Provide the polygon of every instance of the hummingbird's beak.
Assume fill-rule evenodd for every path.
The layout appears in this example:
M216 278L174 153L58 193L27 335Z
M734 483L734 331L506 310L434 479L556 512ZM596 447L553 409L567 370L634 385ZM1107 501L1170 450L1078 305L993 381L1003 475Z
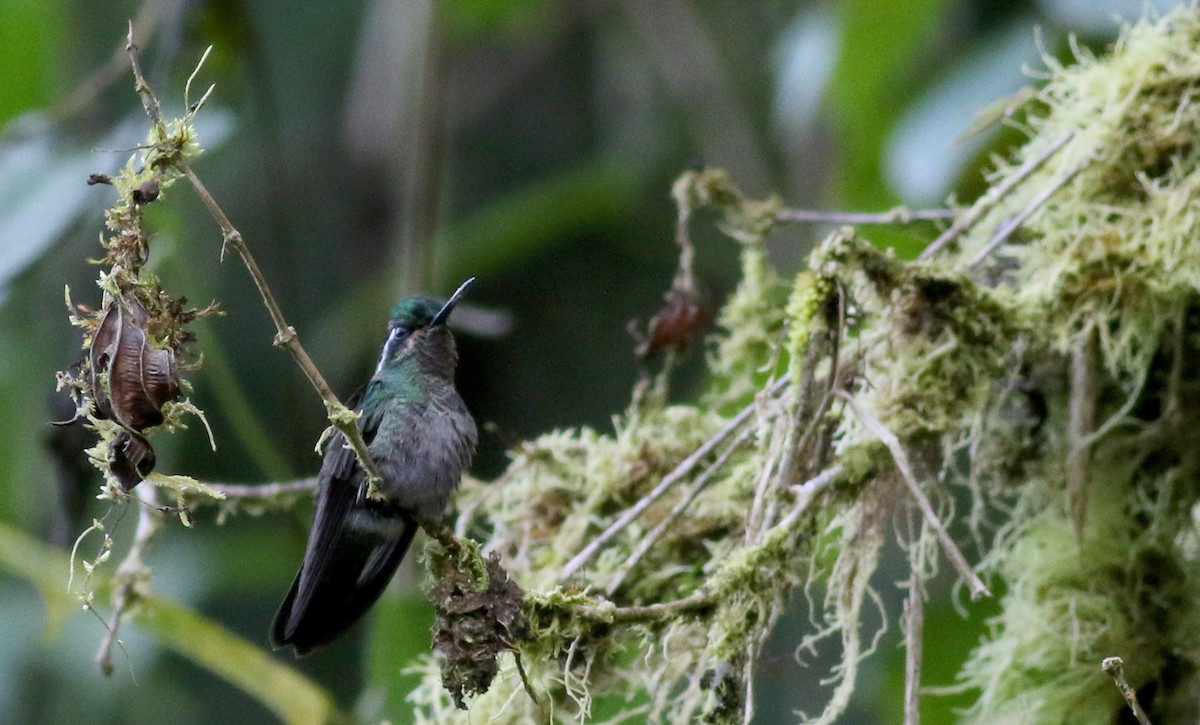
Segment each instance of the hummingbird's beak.
M430 327L444 325L453 309L469 287L475 281L476 277L471 277L460 285L453 295L450 297L430 322Z

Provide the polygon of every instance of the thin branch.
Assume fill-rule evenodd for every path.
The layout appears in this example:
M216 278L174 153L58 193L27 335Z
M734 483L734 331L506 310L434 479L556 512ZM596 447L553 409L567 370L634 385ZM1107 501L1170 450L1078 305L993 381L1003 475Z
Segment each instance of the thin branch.
M845 400L853 413L888 449L892 456L902 479L908 487L923 515L937 535L950 560L968 585L973 600L992 594L972 569L936 514L916 479L910 462L897 437L882 422L859 407L850 395L839 390L839 395Z
M981 197L948 228L919 254L918 260L927 260L977 222L979 218L1055 153L1074 135L1074 131L1065 131L1057 137L1039 154L1026 161L1018 170L1008 177L999 185L992 187Z
M142 102L144 108L160 137L165 136L165 128L162 118L161 106L151 87L146 80L141 69L137 46L134 41L134 31L133 22L129 21L127 34L126 51L129 57L135 80L135 90Z
M826 469L802 484L794 485L790 488L796 498L790 513L777 523L774 529L785 530L793 526L802 514L808 509L815 497L844 474L845 470L841 464L837 464Z
M262 484L236 484L218 483L208 484L209 488L220 493L224 494L225 498L220 500L208 496L200 497L196 500L205 500L214 503L220 503L234 501L256 501L315 491L318 483L318 477L309 477L295 480Z
M927 575L925 542L929 525L928 520L922 519L919 535L912 536L914 525L910 507L908 516L910 537L910 578L908 595L905 602L903 615L905 643L905 706L904 725L920 725L920 687L923 657L924 605L925 598L924 583Z
M337 398L301 344L294 328L288 324L263 275L239 232L195 173L186 163L177 162L178 169L189 181L222 230L224 238L222 252L229 245L237 252L251 276L276 327L275 346L286 347L324 402L329 422L346 436L367 476L368 482L368 497L377 499L381 495L378 491L379 474L358 428L356 415ZM161 136L165 136L160 103L143 75L133 37L133 28L130 22L126 47L135 79L135 88L148 115Z
M699 447L673 470L665 476L659 484L625 511L616 521L594 539L563 567L558 576L559 580L566 579L594 557L605 544L646 510L672 486L682 478L690 473L692 469L749 418L759 404L755 401L745 407L720 430ZM771 386L770 391L775 393L786 385L791 376L785 374Z
M112 652L114 645L120 646L119 632L125 615L140 596L139 587L146 575L143 554L149 542L163 525L163 517L159 510L156 486L142 485L136 489L139 516L134 538L126 555L117 569L115 576L116 586L112 595L114 610L107 625L107 633L101 642L95 660L105 677L113 673Z
M1095 425L1096 406L1099 390L1095 372L1096 342L1096 331L1089 327L1084 333L1085 339L1082 345L1072 353L1069 374L1070 381L1067 428L1066 489L1068 503L1072 516L1077 541L1082 543L1087 507L1087 495L1086 486L1091 457L1091 446L1087 439Z
M1126 680L1123 669L1123 660L1119 657L1107 657L1101 663L1102 670L1110 676L1126 701L1140 725L1152 725L1150 719L1137 700L1136 693Z
M614 607L606 600L593 604L580 604L572 608L572 615L581 619L614 624L640 624L661 622L682 616L695 616L716 606L715 597L705 589L699 589L683 599L638 606Z
M743 714L742 721L743 725L752 725L754 712L754 693L753 686L754 680L753 673L754 665L757 660L756 652L748 651L743 666L742 682L744 683L745 691L742 697L743 705ZM747 650L755 649L754 644L748 644Z
M1050 197L1070 181L1093 161L1090 155L1076 164L1072 169L1057 179L1034 198L1025 208L996 231L994 235L984 247L978 251L968 264L969 268L976 266L986 258L1035 212L1048 201Z
M951 209L937 209L911 210L901 206L885 212L850 212L783 209L776 212L775 219L779 222L844 224L857 225L901 225L924 221L955 219L956 211Z
M676 521L707 486L717 471L724 465L734 452L744 444L754 432L754 428L747 428L725 448L717 458L696 479L683 497L662 520L642 538L629 557L616 572L606 587L606 593L610 598L644 556L665 533L668 528Z
M776 472L785 457L788 441L791 436L791 430L781 431L777 428L772 428L767 444L766 456L761 468L756 474L757 481L749 510L745 518L743 541L747 544L754 542L765 526L769 526L770 506L778 502L768 493L780 484Z

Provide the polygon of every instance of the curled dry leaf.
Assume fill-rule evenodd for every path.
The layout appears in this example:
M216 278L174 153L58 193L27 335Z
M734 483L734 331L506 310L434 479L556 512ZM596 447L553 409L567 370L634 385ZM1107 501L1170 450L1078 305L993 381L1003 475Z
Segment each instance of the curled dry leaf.
M647 332L644 336L636 333L637 343L635 352L639 359L647 358L665 348L685 349L692 338L713 320L713 307L704 299L704 295L693 285L680 286L676 285L664 295L665 305L649 320Z
M110 470L125 490L130 490L148 476L153 470L156 460L155 454L149 441L139 433L123 429L112 442Z
M88 375L96 418L113 420L126 430L112 442L112 471L127 490L153 469L155 459L151 445L140 433L163 422L162 405L179 398L180 388L174 349L156 346L145 330L150 316L134 294L109 300L96 329L89 355Z

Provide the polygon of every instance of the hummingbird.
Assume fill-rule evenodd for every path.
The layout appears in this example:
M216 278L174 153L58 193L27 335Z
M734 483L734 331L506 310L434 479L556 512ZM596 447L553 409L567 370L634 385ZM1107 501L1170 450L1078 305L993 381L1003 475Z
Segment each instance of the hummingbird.
M412 542L420 521L439 518L472 459L477 439L477 426L453 384L457 355L454 337L445 325L451 311L473 281L471 277L442 306L425 297L408 297L391 309L387 336L372 378L349 402L359 417L358 424L379 475L382 500L367 497L368 479L342 433L336 433L326 450L319 476L315 513L302 564L272 624L269 637L274 648L292 646L298 657L329 643L355 624L380 597Z

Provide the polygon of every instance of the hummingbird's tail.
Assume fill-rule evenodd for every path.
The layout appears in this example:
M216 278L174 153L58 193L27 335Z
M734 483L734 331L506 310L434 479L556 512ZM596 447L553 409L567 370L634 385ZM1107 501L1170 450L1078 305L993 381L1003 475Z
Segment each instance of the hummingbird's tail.
M303 655L330 642L359 620L383 592L410 545L417 530L416 520L395 508L378 506L359 500L357 486L336 478L322 483L313 524L302 565L272 624L270 636L273 647L294 646L297 655Z

